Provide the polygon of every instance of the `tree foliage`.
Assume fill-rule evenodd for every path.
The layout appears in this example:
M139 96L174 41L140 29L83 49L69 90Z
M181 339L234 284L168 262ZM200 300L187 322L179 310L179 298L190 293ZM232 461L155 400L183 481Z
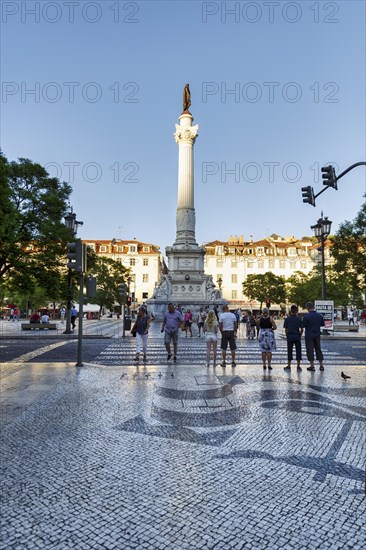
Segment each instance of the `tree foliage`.
M50 300L57 298L61 292L60 269L64 261L66 243L70 238L70 233L64 225L63 218L66 213L71 187L55 178L51 178L42 166L29 160L23 158L10 162L0 152L0 167L1 173L0 186L0 282L9 289L14 289L27 295L39 287L46 290Z
M353 293L365 293L366 287L366 203L365 201L356 217L352 222L346 221L341 225L333 238L332 254L335 260L334 268L338 272L346 276L350 280L352 280Z
M118 287L121 283L126 283L130 271L120 263L110 258L96 255L94 251L88 249L88 272L96 276L97 282L97 296L91 299L90 301L99 305L101 310L103 306L112 309L115 303L121 303L121 298Z
M286 302L286 293L285 278L274 274L270 272L267 272L263 274L254 274L248 275L246 281L242 283L243 289L243 294L247 296L250 299L257 300L260 304L260 308L268 297L272 303L276 303L278 304Z

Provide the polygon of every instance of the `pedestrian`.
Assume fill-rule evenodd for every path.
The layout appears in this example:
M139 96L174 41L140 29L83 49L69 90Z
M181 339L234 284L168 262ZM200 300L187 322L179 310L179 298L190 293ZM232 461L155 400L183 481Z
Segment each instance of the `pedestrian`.
M185 314L184 315L184 327L186 335L186 338L189 330L191 338L192 336L192 314L190 308L187 308L187 310Z
M349 310L348 317L349 327L351 324L354 325L354 312L351 308L351 310Z
M303 331L302 322L298 315L298 308L296 305L292 305L290 309L290 315L285 317L284 325L287 341L287 354L288 364L284 368L284 370L291 370L291 362L293 358L293 346L295 346L296 354L297 368L298 372L302 370L300 363L302 359L301 348L301 338Z
M201 336L201 332L203 328L204 324L205 321L207 316L205 311L203 307L200 307L198 314L197 320L198 330L198 334L199 338Z
M13 315L13 319L11 320L16 321L18 322L19 318L18 320L19 315L19 311L17 307L15 307L14 310Z
M139 309L137 317L134 325L131 332L136 331L136 353L134 361L139 362L141 348L143 353L143 361L146 362L147 360L147 353L148 333L150 325L150 318L145 307L141 306Z
M236 317L233 313L229 312L229 307L225 304L222 308L223 312L219 315L219 327L222 335L221 339L222 361L221 365L224 369L226 366L226 352L228 344L230 345L232 364L231 362L232 367L236 367L235 358L236 343L235 339L237 331L237 322Z
M253 313L250 313L249 317L248 315L247 318L246 324L247 334L247 338L252 340L255 338L256 334L256 320Z
M41 319L41 323L44 324L48 324L50 319L49 314L48 316L48 312L46 312L42 315Z
M262 314L257 321L257 326L259 329L259 334L258 341L262 355L263 369L267 369L267 365L269 370L272 370L271 361L272 363L272 352L276 350L276 343L274 333L277 327L274 319L270 315L269 309L265 306L262 310Z
M305 342L307 357L311 365L306 369L309 371L315 371L314 362L314 350L315 352L316 358L319 362L321 371L324 371L323 356L320 343L321 327L324 326L324 319L322 315L314 310L314 306L313 302L307 302L305 306L308 311L308 313L304 315L303 324L305 331Z
M217 336L219 325L214 311L210 310L208 313L207 318L204 324L203 331L205 335L206 339L206 346L207 368L210 364L211 348L212 348L213 352L213 367L217 366L216 365L217 353L217 342L218 338Z
M61 323L64 324L65 317L66 313L66 310L64 306L63 305L60 311Z
M179 310L175 308L174 304L170 303L168 305L168 309L165 314L162 327L161 332L165 331L164 338L164 342L167 353L167 358L168 362L172 357L171 348L170 344L173 343L173 348L174 352L173 361L176 362L177 360L178 331L183 324L183 315Z
M74 305L71 310L71 322L72 328L74 331L75 327L76 320L78 313Z

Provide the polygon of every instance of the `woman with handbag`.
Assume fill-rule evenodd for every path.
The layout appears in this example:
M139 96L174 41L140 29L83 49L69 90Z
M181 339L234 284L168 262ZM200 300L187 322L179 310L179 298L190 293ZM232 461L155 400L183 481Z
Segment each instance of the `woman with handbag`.
M188 307L187 310L184 316L184 326L186 334L186 338L187 336L188 330L190 333L191 338L192 336L192 327L191 329L192 323L192 314L190 309Z
M143 353L143 361L146 362L147 360L147 350L148 332L150 324L150 318L147 314L146 308L140 307L136 321L131 331L132 334L136 333L136 355L134 359L135 363L139 361L141 348Z

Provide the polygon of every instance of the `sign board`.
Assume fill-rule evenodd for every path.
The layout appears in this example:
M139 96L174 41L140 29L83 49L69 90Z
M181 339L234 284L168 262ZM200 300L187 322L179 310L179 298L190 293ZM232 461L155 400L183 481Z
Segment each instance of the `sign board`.
M333 321L334 323L334 302L325 300L326 301L315 301L315 310L319 313L323 315L324 321L324 329L329 330L334 330Z

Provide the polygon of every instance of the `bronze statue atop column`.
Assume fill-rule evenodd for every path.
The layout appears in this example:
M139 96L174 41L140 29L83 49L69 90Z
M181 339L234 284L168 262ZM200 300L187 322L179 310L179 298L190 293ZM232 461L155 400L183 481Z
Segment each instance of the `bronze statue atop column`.
M189 114L189 108L191 105L191 95L189 87L189 86L188 82L185 86L183 93L183 112L188 112Z

